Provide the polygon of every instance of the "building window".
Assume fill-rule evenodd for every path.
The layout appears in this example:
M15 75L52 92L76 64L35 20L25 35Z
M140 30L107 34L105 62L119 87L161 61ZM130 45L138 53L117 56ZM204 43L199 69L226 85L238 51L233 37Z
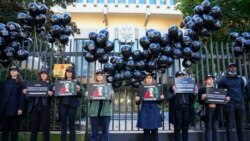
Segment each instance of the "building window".
M150 0L150 4L156 4L156 0Z
M77 0L77 3L83 3L83 0Z
M108 0L108 3L115 3L115 0Z
M118 3L125 3L125 0L118 0Z
M175 0L170 0L170 5L175 5Z
M87 0L87 3L94 3L94 0Z
M137 0L129 0L129 2L128 0L129 4L135 4L135 1Z
M139 0L139 4L146 4L146 0Z
M98 3L104 3L104 0L98 0Z
M160 0L160 4L162 5L166 5L166 0Z

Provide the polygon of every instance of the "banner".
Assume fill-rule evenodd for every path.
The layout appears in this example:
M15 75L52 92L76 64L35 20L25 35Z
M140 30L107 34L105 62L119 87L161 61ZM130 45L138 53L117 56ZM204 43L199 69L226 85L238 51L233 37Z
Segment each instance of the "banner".
M139 95L141 98L142 99L145 101L152 101L159 100L160 98L161 93L161 89L160 85L140 85L139 90Z
M112 88L110 84L104 84L92 83L91 85L91 83L87 85L88 94L88 98L92 100L110 100L110 93L112 90Z
M179 93L194 93L195 84L193 79L189 78L175 78L175 81L176 91L174 92Z
M27 81L27 96L30 97L47 97L48 95L48 82L42 81Z
M55 96L70 96L77 95L76 82L76 80L71 81L63 80L56 80L55 83Z
M222 104L225 104L226 103L226 99L227 91L226 89L222 89L210 88L206 88L206 95L207 95L206 99L206 103Z
M53 77L58 78L64 78L65 77L65 73L66 69L68 66L72 66L72 64L54 64Z

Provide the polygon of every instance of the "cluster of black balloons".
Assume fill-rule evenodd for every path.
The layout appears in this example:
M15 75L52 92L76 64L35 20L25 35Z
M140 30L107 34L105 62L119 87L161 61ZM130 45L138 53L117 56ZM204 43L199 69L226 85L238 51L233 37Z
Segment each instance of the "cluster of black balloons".
M66 45L68 42L69 41L69 37L72 33L71 25L70 27L69 25L71 21L71 15L68 13L64 13L62 14L53 14L50 19L50 22L51 24L49 32L45 35L45 39L50 43L52 43L56 42L56 38L62 45Z
M233 53L235 57L239 57L239 56L244 54L245 51L246 53L250 52L250 32L244 32L240 34L241 33L235 32L231 32L230 34L230 38L233 42L233 47L234 45L233 52Z
M26 45L28 44L27 41L31 42L33 41L29 38L29 34L26 34L18 23L13 22L9 22L6 24L0 23L0 62L3 66L7 66L10 65L13 60L15 60L22 61L27 59L28 55L28 51L22 48L22 45Z
M46 32L46 28L44 27L46 22L46 14L48 10L47 6L44 4L38 4L35 2L30 2L28 6L28 11L25 13L22 12L18 13L17 17L19 21L23 24L23 29L27 32L31 32L35 30L35 32L43 34Z
M114 48L114 44L112 41L108 40L109 38L109 33L107 30L103 29L104 30L100 30L98 34L94 32L90 32L89 35L89 40L85 41L83 47L85 51L86 51L84 56L85 56L86 61L91 62L93 62L97 60L102 64L103 64L109 61L109 56L110 52L112 52Z
M216 6L212 7L210 2L208 0L204 0L200 5L195 6L194 11L194 15L186 16L184 20L185 21L181 23L181 28L185 27L188 32L193 32L193 34L192 38L205 37L210 37L212 31L218 30L221 26L221 15L222 11L220 7L218 6Z

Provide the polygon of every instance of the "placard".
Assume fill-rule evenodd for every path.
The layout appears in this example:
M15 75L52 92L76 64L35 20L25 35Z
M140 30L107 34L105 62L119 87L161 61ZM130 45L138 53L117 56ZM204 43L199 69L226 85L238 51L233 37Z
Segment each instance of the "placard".
M228 90L224 89L210 88L206 88L206 96L207 94L206 99L206 103L222 104L225 104L226 103L226 99L227 91Z
M56 80L55 83L55 96L70 96L77 95L76 82L76 80L69 81L67 80Z
M160 98L161 93L161 89L160 85L140 85L139 90L139 96L140 96L142 100L147 101L152 101L159 100Z
M104 84L95 83L91 83L87 85L88 94L88 98L92 100L110 100L110 93L112 89L111 85L109 84L104 83Z
M53 75L53 77L60 78L64 78L65 76L65 72L67 67L72 66L72 64L54 64Z
M26 85L27 87L27 96L30 97L47 97L48 95L48 82L44 81L27 81Z
M194 90L195 86L194 79L188 78L175 78L175 83L176 89L175 93L194 93Z

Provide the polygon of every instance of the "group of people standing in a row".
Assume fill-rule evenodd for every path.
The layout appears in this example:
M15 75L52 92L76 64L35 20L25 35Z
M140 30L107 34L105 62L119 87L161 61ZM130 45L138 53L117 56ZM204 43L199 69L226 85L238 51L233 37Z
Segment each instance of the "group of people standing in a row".
M205 124L205 141L217 141L217 132L222 113L222 106L226 114L227 128L227 141L233 141L232 132L233 124L235 119L238 141L244 141L243 123L244 111L244 92L246 88L248 91L248 95L250 95L250 81L246 87L244 80L237 73L237 65L232 63L227 66L226 75L219 81L218 88L227 89L226 105L222 105L211 103L205 103L206 97L206 88L210 87L214 87L214 76L210 75L207 75L204 81L204 87L201 88L195 87L194 93L190 94L184 93L176 93L176 85L170 86L167 98L169 102L169 107L170 121L174 126L174 135L175 141L188 141L188 134L189 124L194 124L195 115L194 102L197 96L200 104L205 105L206 112L204 120ZM9 68L7 80L1 83L0 88L0 112L2 128L2 141L8 141L9 133L11 131L11 141L16 141L17 137L19 121L24 109L25 95L27 91L25 84L20 74L20 70L16 65ZM28 111L31 116L31 134L30 141L36 141L37 137L37 133L41 125L43 133L43 141L50 141L50 108L51 98L54 94L54 86L52 83L48 83L48 97L28 97ZM140 97L139 94L135 97L136 103L140 108L138 115L137 127L143 129L143 133L144 141L158 141L158 128L162 126L163 117L160 111L159 105L165 99L164 94L160 94L160 100L154 101L145 101ZM90 141L109 141L109 128L111 117L111 105L114 98L114 90L109 90L110 100L89 100L89 107L88 105L91 128L91 132ZM80 105L79 97L80 99L82 96L82 87L78 81L76 87L77 91L77 95L71 96L60 97L59 110L59 115L61 123L61 140L66 141L67 137L67 126L69 127L70 133L70 141L75 141L75 124L77 109ZM98 69L95 74L95 82L105 84L105 73ZM67 67L65 74L65 80L75 80L75 72L73 67ZM50 76L48 70L42 68L39 73L39 81L49 81ZM144 78L143 85L155 85L156 83L153 74L147 74ZM185 78L185 73L180 71L176 73L175 78ZM102 131L101 137L98 132L99 126ZM86 92L84 96L88 96L88 92Z

